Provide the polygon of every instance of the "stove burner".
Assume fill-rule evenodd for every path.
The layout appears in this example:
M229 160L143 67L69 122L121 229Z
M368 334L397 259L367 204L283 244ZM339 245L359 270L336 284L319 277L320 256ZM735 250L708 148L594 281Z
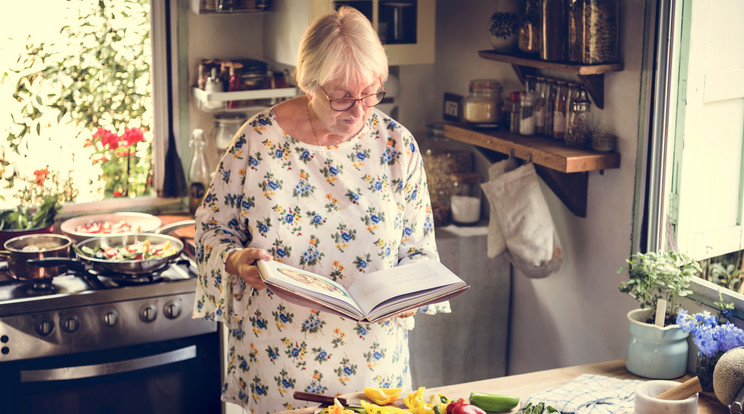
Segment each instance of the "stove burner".
M106 271L102 272L92 269L87 271L88 274L100 280L103 279L107 279L116 285L139 285L160 282L162 279L161 273L168 268L165 266L153 272L142 274L131 274L111 272Z
M42 296L51 294L56 293L56 288L52 283L52 279L39 279L31 282L26 283L19 285L15 288L23 297Z

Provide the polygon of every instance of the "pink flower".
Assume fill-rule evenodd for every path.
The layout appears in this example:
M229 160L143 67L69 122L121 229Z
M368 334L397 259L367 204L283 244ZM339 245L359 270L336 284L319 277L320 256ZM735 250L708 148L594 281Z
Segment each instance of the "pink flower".
M121 139L126 142L128 146L134 145L138 142L142 142L145 140L143 135L143 131L139 128L128 128L125 132Z

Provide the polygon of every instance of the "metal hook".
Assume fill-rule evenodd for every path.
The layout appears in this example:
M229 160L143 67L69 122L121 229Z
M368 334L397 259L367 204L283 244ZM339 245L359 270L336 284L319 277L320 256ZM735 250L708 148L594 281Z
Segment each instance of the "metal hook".
M526 163L532 163L532 153L530 152L528 152L527 156Z

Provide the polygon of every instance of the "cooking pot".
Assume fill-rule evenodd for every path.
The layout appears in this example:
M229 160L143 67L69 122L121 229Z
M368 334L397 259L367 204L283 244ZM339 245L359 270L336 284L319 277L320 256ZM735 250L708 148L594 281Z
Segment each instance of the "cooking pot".
M72 246L79 259L47 258L42 258L32 261L33 264L45 267L65 264L73 268L82 269L85 264L91 264L95 270L131 275L137 275L150 273L162 269L171 262L179 258L184 248L184 242L178 238L159 233L173 231L186 226L194 225L194 220L186 220L161 227L156 233L139 233L89 238ZM166 256L144 259L122 260L109 260L97 258L84 252L84 248L89 248L95 251L98 246L107 246L117 249L139 242L143 242L147 240L153 245L159 245L169 242L173 252Z
M68 268L64 262L50 267L42 267L34 265L34 261L39 259L58 258L69 260L72 240L65 236L53 234L31 234L13 238L5 242L3 246L5 250L0 251L0 255L7 258L9 268L12 277L22 281L50 279L66 272Z

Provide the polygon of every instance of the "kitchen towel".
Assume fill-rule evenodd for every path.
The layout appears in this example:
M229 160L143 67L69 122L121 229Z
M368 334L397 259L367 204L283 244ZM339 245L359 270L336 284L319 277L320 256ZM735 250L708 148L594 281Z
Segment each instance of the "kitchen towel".
M634 409L635 395L635 390L638 385L645 381L621 379L592 374L583 374L566 384L539 392L530 396L524 401L524 405L530 402L534 405L544 402L546 406L551 406L564 414L609 414L632 413Z
M482 185L483 190L497 214L506 244L506 252L512 264L530 278L543 278L557 271L562 263L562 248L550 212L540 187L534 164L528 162L512 171L506 172L496 179Z
M487 240L487 256L492 259L506 251L506 241L504 236L496 209L493 203L490 203L490 210ZM506 172L514 170L517 166L517 160L511 156L507 159L493 164L488 168L489 177L489 181L496 181ZM487 183L481 185L484 190Z

